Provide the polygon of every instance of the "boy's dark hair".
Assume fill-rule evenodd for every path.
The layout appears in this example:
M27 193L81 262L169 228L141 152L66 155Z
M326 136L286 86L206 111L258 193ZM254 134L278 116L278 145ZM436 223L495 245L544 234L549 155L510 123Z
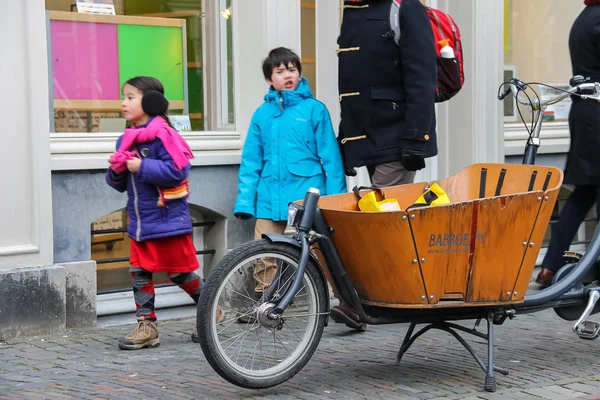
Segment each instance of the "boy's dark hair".
M126 81L123 86L128 84L140 90L144 96L142 100L142 107L147 114L152 116L154 115L162 117L166 121L169 126L172 126L167 116L168 101L164 96L164 85L156 78L148 76L137 76Z
M302 72L302 67L300 59L298 55L291 50L287 48L283 47L279 47L270 51L268 56L264 61L262 66L263 72L265 79L271 80L273 69L280 66L282 64L287 68L290 63L297 68L300 76Z

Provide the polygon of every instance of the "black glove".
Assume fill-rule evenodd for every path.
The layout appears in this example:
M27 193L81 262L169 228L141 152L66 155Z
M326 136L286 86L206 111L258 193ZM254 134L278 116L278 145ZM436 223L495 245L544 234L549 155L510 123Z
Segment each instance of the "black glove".
M345 168L345 170L344 172L346 176L353 177L357 175L357 171L353 167L351 168Z
M234 216L239 219L244 220L248 220L254 217L250 214L239 212L240 213L235 213Z
M423 153L419 151L406 149L401 149L401 158L400 160L403 165L407 171L416 171L421 169L425 167L425 161L423 155Z

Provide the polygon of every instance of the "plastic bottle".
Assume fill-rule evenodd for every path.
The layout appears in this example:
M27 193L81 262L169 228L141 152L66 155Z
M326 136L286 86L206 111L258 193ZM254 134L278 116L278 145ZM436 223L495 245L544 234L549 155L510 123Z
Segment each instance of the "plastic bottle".
M443 39L438 42L438 43L441 47L440 54L442 58L454 58L455 56L453 48L449 45L449 40L447 39Z

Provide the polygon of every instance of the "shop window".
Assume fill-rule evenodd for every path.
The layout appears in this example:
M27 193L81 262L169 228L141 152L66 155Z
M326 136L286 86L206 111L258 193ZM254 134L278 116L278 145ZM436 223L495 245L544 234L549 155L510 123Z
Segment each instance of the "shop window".
M580 0L504 0L505 11L504 26L504 81L516 75L525 82L540 82L559 87L566 88L572 75L571 63L568 44L570 31L573 23L584 8L584 3ZM570 99L568 98L546 109L542 131L543 142L540 150L552 149L549 145L555 139L569 138L569 134L566 122L570 108ZM573 242L573 245L587 245L596 227L595 211L591 210ZM521 122L516 105L510 95L504 102L504 122ZM558 218L559 212L573 189L568 185L563 185L555 208L550 227ZM558 92L533 84L532 87L542 99L555 96ZM522 124L506 126L505 132L510 131L517 126L521 129L520 136L512 132L510 140L521 139L524 147L526 135ZM527 124L531 123L531 110L525 106L519 106ZM547 229L543 247L548 245L552 229ZM547 152L564 153L568 149L560 145L559 150ZM545 136L550 130L555 130L552 137ZM518 152L513 155L522 155Z
M129 272L129 257L130 251L127 233L128 217L125 209L121 209L98 219L91 224L91 259L96 260L97 264L97 278L98 292L103 293L131 288L131 278Z
M91 259L97 261L97 289L99 294L131 290L131 276L129 271L130 241L127 233L128 217L126 210L121 209L98 219L91 224ZM154 284L158 286L171 284L167 273L154 273L153 278Z
M233 63L232 30L232 14L231 0L219 0L221 18L219 20L219 34L221 46L221 50L219 53L219 68L221 95L220 120L219 127L230 126L234 124L234 108Z
M129 271L130 239L127 234L128 218L126 209L120 209L104 216L91 223L90 227L91 249L91 259L97 261L97 288L99 295L114 292L127 291L131 289L131 277ZM226 217L198 205L190 204L189 208L193 226L193 239L200 267L197 273L204 278L209 271L226 253ZM156 287L172 285L166 273L156 273L153 277Z
M504 30L504 47L505 79L515 75L525 82L541 82L563 87L567 85L572 75L568 45L569 32L574 21L584 7L582 0L530 0L526 1L510 0L504 0L505 9ZM546 120L565 121L569 110L569 99L549 107ZM520 121L516 107L513 101L509 99L505 102L504 115L506 122ZM555 94L548 89L532 86L541 97L551 97ZM521 111L528 120L531 116L527 107L520 107Z
M221 22L222 18L217 10L205 16L204 0L113 0L116 15L96 15L77 13L73 0L46 0L48 31L49 66L51 77L50 97L51 131L56 133L77 132L121 132L127 124L120 112L122 95L121 89L124 82L137 75L151 75L161 80L170 103L169 114L176 116L188 126L187 130L204 131L209 122L205 117L210 114L205 99L207 64L204 58L221 57L228 61L225 77L220 83L225 85L226 102L214 106L226 116L227 123L233 124L233 83L231 40L231 20L225 23L224 35L212 35L210 40L222 41L222 46L211 46L218 54L206 54L204 47L207 38L205 26L207 18ZM223 0L223 7L230 7L230 1Z
M319 96L316 92L316 9L315 0L303 0L301 3L301 49L302 75L308 80L309 86L314 95Z

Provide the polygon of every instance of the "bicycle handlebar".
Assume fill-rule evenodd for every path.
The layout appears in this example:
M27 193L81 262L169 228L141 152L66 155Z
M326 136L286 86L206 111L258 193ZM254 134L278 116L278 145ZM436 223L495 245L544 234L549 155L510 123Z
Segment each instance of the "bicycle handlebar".
M552 86L547 84L534 82L530 83L526 83L515 77L506 82L501 85L499 90L506 85L510 85L503 92L498 94L498 100L504 100L511 92L518 103L530 107L532 111L532 115L531 128L528 128L523 116L519 111L521 118L525 124L525 128L529 134L526 144L523 163L533 165L537 153L537 149L540 145L540 141L539 137L543 119L544 111L547 106L558 103L569 96L576 96L582 99L595 100L600 102L600 82L587 82L591 79L579 75L572 77L569 82L570 88L566 89L554 88L562 92L554 97L546 99L542 101L538 96L536 91L528 86L535 84L552 88ZM534 98L529 97L525 98L520 96L520 92L525 92L528 88L536 94Z
M566 89L560 94L552 98L541 101L537 98L527 99L520 96L519 92L524 91L528 88L528 84L515 77L508 81L509 87L502 93L498 95L498 99L502 100L505 98L512 92L517 102L524 105L530 106L535 110L539 110L549 105L555 104L563 100L570 95L575 95L585 99L600 101L600 82L584 82L588 80L580 76L575 76L570 81L571 87L570 89Z

